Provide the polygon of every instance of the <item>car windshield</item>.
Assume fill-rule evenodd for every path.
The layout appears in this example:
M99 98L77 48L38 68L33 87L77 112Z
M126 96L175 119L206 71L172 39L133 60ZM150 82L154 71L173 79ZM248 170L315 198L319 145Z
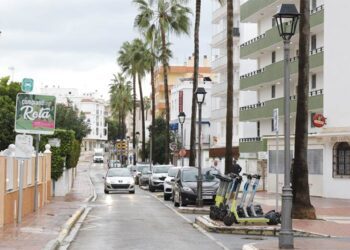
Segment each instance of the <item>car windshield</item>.
M148 165L138 165L137 167L137 171L140 172L144 171L143 170L148 168L148 170L150 166Z
M103 156L103 154L101 153L96 153L93 155L98 156Z
M131 174L129 170L124 168L112 168L114 169L110 169L107 174L108 177L131 177Z
M144 168L141 173L144 175L149 174L150 171L149 168Z
M168 173L169 167L170 166L157 166L156 168L155 166L153 172L156 173Z
M182 174L182 181L185 182L196 182L197 180L198 170L196 169L187 169L189 170L184 170ZM211 182L216 181L216 177L214 176L212 171L207 169L208 170L204 170L202 175L203 177L203 181L206 182Z
M179 168L169 168L168 172L168 176L173 177L175 177L177 173L178 169Z
M131 173L133 171L136 170L136 166L132 165L128 165L130 166L127 166L127 170L128 168Z

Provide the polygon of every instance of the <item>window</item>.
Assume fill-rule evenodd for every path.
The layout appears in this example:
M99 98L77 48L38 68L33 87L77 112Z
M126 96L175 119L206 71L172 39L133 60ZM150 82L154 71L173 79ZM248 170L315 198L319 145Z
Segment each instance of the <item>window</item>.
M312 35L311 38L311 49L312 51L317 49L317 39L316 35Z
M316 89L316 83L317 79L316 74L313 74L311 78L312 78L311 81L312 79L311 85L311 89Z
M271 131L274 132L274 119L271 119Z
M271 55L272 64L273 63L277 62L276 61L276 53L274 50Z
M260 121L257 121L257 137L260 137Z
M341 177L345 176L350 177L350 146L348 142L339 142L334 145L333 152L333 177Z
M276 87L277 86L273 85L271 87L271 98L275 98L276 96Z
M311 8L313 10L317 8L317 0L312 0L312 1L311 5L312 3Z
M311 112L310 115L310 127L313 128L315 127L313 123L313 118L316 113L315 112Z

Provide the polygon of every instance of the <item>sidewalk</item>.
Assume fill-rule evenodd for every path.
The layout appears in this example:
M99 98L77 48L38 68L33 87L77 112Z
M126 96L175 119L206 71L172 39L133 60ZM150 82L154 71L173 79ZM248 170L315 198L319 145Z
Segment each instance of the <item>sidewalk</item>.
M316 210L317 220L293 220L293 229L315 234L319 234L330 237L328 238L302 238L294 237L294 245L295 249L306 250L323 250L350 249L350 200L325 198L313 197L312 196L311 201ZM263 206L264 211L268 211L275 208L275 195L262 192L258 192L256 197L255 202ZM271 250L278 249L278 238L273 240L243 245L243 250Z
M72 191L64 197L53 197L50 203L35 213L33 213L23 218L20 226L13 224L6 225L0 229L0 249L19 249L34 250L43 249L47 243L59 236L63 226L82 205L93 195L93 191L88 174L87 175L89 166L88 156L82 156L78 164L76 177Z

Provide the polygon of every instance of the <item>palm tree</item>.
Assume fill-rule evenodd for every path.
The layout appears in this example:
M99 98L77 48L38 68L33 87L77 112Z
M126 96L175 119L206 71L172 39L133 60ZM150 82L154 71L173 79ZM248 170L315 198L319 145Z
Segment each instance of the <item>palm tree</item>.
M298 73L297 100L296 126L295 135L295 153L294 162L292 168L293 203L292 214L293 218L304 219L315 219L316 217L315 210L310 201L308 177L307 155L308 141L308 106L309 84L309 55L310 33L310 0L300 0L300 10L301 14L300 18L299 35L299 56Z
M233 0L227 0L227 103L226 126L226 138L225 161L225 171L226 175L232 164L232 160L233 156L232 151L232 140L233 118Z
M118 75L114 75L114 79L112 79L113 83L110 86L110 101L112 113L113 115L118 117L118 122L119 126L117 127L121 130L117 133L121 135L121 139L125 139L125 135L126 133L125 128L126 128L125 124L125 120L128 112L132 111L132 97L131 92L132 90L131 86L131 82L126 80L126 78L119 72Z
M120 50L119 51L119 56L117 60L123 71L127 73L128 75L132 77L133 87L133 132L132 136L133 140L133 153L134 151L133 163L135 166L136 162L136 126L135 128L136 122L136 74L137 74L135 62L133 53L134 53L132 45L130 42L124 42Z
M151 102L150 98L146 96L145 98L144 96L144 105L146 116L146 121L148 118L148 112L151 108Z
M136 18L135 21L136 26L147 33L156 33L156 31L160 32L162 48L161 58L163 69L164 87L165 93L166 115L166 136L165 155L166 159L169 159L169 151L170 133L169 129L170 115L169 97L168 78L168 57L167 53L168 49L168 40L167 33L172 32L178 35L184 34L189 34L190 21L188 16L191 12L189 8L188 8L181 4L188 2L185 0L160 0L156 1L152 0L133 0L138 5L139 13Z

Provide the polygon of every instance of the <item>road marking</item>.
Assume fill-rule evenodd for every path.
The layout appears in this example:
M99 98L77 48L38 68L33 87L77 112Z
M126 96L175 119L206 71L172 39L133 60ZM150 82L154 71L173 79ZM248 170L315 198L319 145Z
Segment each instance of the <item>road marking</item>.
M229 250L223 243L215 239L215 238L202 228L194 223L188 218L184 216L184 215L180 213L175 209L169 205L165 203L155 195L151 194L151 196L152 196L159 201L165 206L171 210L176 214L182 218L190 224L200 232L211 240L213 241L219 246L223 249L225 250Z

